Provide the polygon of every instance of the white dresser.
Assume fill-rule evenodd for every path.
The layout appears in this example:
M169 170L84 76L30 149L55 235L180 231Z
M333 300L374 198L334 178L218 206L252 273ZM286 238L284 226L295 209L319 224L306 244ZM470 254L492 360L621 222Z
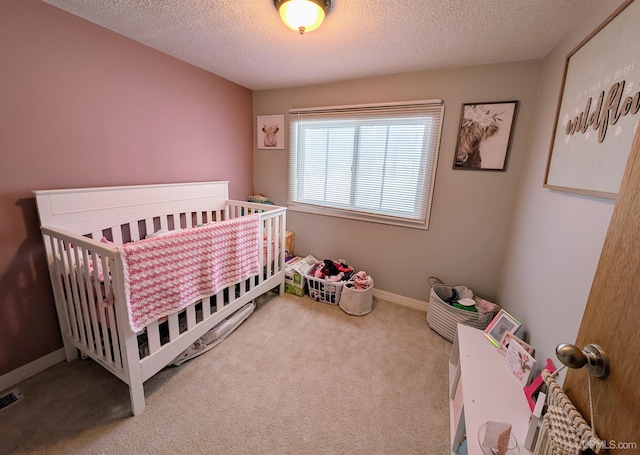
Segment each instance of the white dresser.
M478 441L478 430L487 421L503 422L512 424L512 434L517 440L521 454L527 455L533 453L523 447L531 413L521 384L510 373L504 363L504 358L484 334L483 331L459 324L453 346L449 364L449 393L450 405L451 453L456 455L459 444L467 437L468 455L482 455L483 452Z

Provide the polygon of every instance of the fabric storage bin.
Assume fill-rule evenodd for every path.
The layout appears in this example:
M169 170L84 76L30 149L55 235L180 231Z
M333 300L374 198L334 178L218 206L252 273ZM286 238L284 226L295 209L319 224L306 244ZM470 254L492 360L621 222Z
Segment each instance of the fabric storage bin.
M353 285L353 280L350 280L344 287L339 301L339 305L342 310L348 314L352 315L361 316L370 313L372 310L373 298L373 279L369 277L369 287L365 289L356 289Z
M484 312L477 306L478 312L474 312L454 307L448 304L445 300L451 297L453 286L449 286L441 283L434 283L431 288L427 316L427 321L430 327L437 333L449 341L453 342L455 335L458 322L459 323L479 329L484 330L495 316L496 312ZM474 301L480 299L474 295Z
M316 301L328 303L334 305L338 305L340 301L343 288L347 281L340 281L336 282L329 280L316 278L308 273L305 273L307 280L307 285L309 296Z

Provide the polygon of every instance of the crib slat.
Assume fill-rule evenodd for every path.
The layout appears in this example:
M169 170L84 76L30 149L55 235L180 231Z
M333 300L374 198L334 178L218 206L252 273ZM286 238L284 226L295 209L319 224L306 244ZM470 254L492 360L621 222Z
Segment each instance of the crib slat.
M104 350L101 354L102 359L111 365L113 362L112 353L111 342L108 335L108 330L107 325L108 317L106 314L106 308L103 308L102 305L98 304L98 308L99 318L101 322L102 335L103 345Z
M211 297L208 297L202 300L202 319L205 320L210 316L211 312Z
M264 279L266 267L267 261L266 263L267 258L266 254L270 247L265 227L267 222L261 221L263 245L259 250L259 265L260 267L258 277L258 284L262 283Z
M160 228L168 230L168 215L164 215L160 217Z
M113 357L116 368L121 368L122 364L120 354L120 343L117 331L117 325L115 317L113 305L109 304L107 308L108 320L107 329L111 335L113 350ZM112 264L109 263L107 257L103 256L101 257L105 291L105 300L110 296L113 296L113 292L111 288L112 284L109 274Z
M120 343L117 331L117 327L113 305L109 305L107 308L107 315L109 322L107 330L109 332L113 349L113 363L116 368L121 369L122 365L120 350Z
M101 331L104 349L104 351L101 356L108 363L113 363L111 348L111 343L109 339L107 323L108 319L105 313L105 308L100 304L104 301L105 297L99 284L100 282L97 264L100 264L96 253L92 252L91 257L92 263L97 265L93 266L92 275L92 279L95 284L96 298L97 304L98 318L101 324Z
M65 314L67 322L68 335L72 335L73 339L77 339L77 329L72 304L69 297L70 287L69 274L70 270L69 266L65 260L63 240L57 238L55 243L57 246L57 251L53 252L58 268L58 274L63 282L63 288L61 294L63 297Z
M192 304L187 307L186 311L187 321L187 330L190 330L194 328L196 324L196 317L195 304Z
M64 271L63 275L65 287L65 297L67 313L70 325L71 325L71 332L74 340L79 340L78 327L76 316L75 303L73 299L72 285L71 283L70 276L73 272L69 258L68 249L65 256L65 250L64 243L59 239L58 239L60 258L64 266Z
M274 270L274 275L280 271L280 261L281 253L283 252L284 246L282 242L282 233L280 225L280 217L275 217L277 218L273 218L275 226L275 234L276 246L274 254L274 262L273 266Z
M267 256L267 260L266 265L267 271L266 275L268 279L270 277L273 275L272 270L273 253L273 249L275 245L272 242L274 241L273 234L271 219L266 221L266 238L268 239Z
M215 296L216 304L216 312L217 312L221 311L224 306L224 291L220 290Z
M95 296L93 288L93 284L91 280L91 276L88 267L85 267L84 274L88 289L87 293L89 306L89 313L93 330L94 344L92 349L94 353L99 354L102 358L102 341L100 336L98 319L97 317ZM84 248L82 252L83 256L83 263L88 264L89 260L87 250Z
M85 346L89 349L93 351L94 347L94 338L91 326L90 316L88 308L87 298L90 291L90 287L86 281L82 269L86 269L86 267L79 267L78 264L86 264L86 262L81 262L80 252L79 251L80 247L74 247L74 257L77 268L77 285L79 290L80 302L82 317L82 332L86 337Z
M168 316L169 328L169 340L172 341L176 339L179 335L179 323L178 314L174 313Z
M76 257L75 248L68 245L67 254L70 266L70 274L72 290L71 295L75 312L79 337L78 341L85 346L87 346L86 334L84 329L83 314L79 290L78 276L81 276L81 264L77 261L73 261L71 257Z
M182 229L181 222L180 214L179 213L175 213L172 215L173 223L173 228L174 230L178 230Z
M145 220L146 236L150 236L149 235L154 233L155 231L154 223L152 218L148 218L146 219Z
M136 241L140 240L140 236L139 227L137 222L131 222L133 223L129 223L129 228L131 239L131 241Z
M188 229L193 227L193 212L189 212L185 214L186 228Z
M112 241L117 245L123 245L122 226L115 226L111 228L112 236Z
M99 332L102 342L103 350L97 354L109 363L111 363L111 344L108 337L106 336L107 330L107 317L105 314L104 307L100 304L104 299L102 292L102 286L95 284L101 282L98 273L98 268L94 267L91 273L91 279L93 284L95 299L92 304L96 309L96 312L98 316L98 321L100 332ZM91 262L94 264L98 264L97 254L91 251Z
M202 213L203 212L200 211L196 212L196 225L204 224L203 223L203 218Z
M161 343L159 331L159 325L157 321L155 321L149 324L148 324L146 328L149 351L150 355L156 352L161 348Z

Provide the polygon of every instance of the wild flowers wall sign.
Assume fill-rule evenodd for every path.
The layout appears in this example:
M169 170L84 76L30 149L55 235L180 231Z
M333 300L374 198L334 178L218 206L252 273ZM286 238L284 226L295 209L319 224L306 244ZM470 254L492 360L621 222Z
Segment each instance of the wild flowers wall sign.
M463 104L454 164L454 169L497 170L500 171L505 170L508 152L510 145L516 112L519 102L514 100L506 102L493 102L469 104Z
M544 183L545 188L614 199L617 195L640 116L640 26L640 2L627 1L619 8L567 56L562 90L556 114L555 128L550 149Z
M258 149L284 149L284 115L266 115L266 116L257 116L257 143Z

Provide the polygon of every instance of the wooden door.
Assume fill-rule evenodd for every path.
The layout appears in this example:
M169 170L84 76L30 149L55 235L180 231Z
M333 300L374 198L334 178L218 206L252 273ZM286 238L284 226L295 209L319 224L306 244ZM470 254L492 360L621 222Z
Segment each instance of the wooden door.
M603 348L610 361L610 375L604 379L591 378L594 403L595 426L598 437L611 442L610 454L640 454L640 126L636 132L619 193L576 341L576 345L581 348L590 343L598 344ZM588 422L591 416L588 397L587 368L568 371L564 386L565 391Z

